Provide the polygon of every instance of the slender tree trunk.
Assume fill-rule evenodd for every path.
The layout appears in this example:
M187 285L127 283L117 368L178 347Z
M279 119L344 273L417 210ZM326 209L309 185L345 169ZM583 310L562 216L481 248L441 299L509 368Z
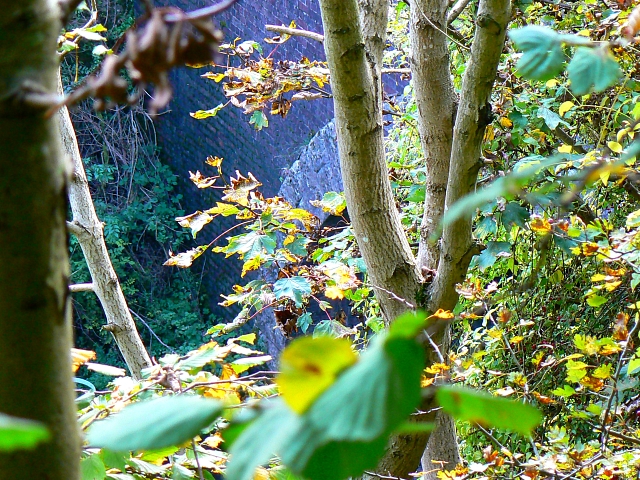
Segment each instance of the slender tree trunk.
M76 480L79 475L80 442L74 403L70 351L71 345L71 328L68 297L68 281L69 273L67 235L65 223L67 200L65 189L69 173L60 144L57 118L46 119L43 106L48 95L55 95L57 69L56 40L61 28L58 5L50 0L1 1L0 24L0 366L0 412L37 420L47 425L52 435L51 440L33 449L0 454L0 479L17 479Z
M105 328L111 332L130 371L134 378L141 378L141 369L151 366L151 360L139 335L111 261L104 239L103 225L96 214L72 122L67 107L59 111L60 132L64 149L72 160L73 172L69 188L69 197L73 218L68 227L78 240L86 260L92 280L91 290L96 294L105 313L107 324ZM59 90L62 94L62 86L59 78Z
M438 244L432 242L431 238L436 231L444 210L453 135L453 124L455 116L455 96L451 77L448 41L446 36L448 0L415 0L411 3L410 16L410 27L412 84L419 115L418 131L423 152L426 175L424 210L420 231L420 241L417 259L420 269L437 270L440 253Z
M407 309L406 302L413 303L421 280L407 240L402 228L389 183L383 139L382 108L375 69L375 56L371 53L368 58L359 22L358 8L355 0L321 0L320 4L325 32L325 48L331 73L341 170L349 214L361 253L368 267L369 278L373 284L386 320L390 321Z

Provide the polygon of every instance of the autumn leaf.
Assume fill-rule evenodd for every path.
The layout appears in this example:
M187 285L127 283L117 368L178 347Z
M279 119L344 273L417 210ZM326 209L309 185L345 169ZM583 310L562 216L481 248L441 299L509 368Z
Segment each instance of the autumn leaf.
M541 217L533 217L530 222L530 229L538 234L546 234L550 233L552 229L551 225L548 220Z
M217 178L218 177L204 177L200 171L196 171L196 173L189 171L190 179L199 189L204 189L213 186Z
M204 226L212 221L215 218L205 212L197 211L189 215L181 217L176 217L175 219L179 224L181 226L185 228L190 228L192 233L193 238L196 238L197 234Z
M163 266L175 266L181 268L187 268L191 266L194 260L204 253L207 250L208 246L199 246L193 249L175 255L170 252L170 258L164 262Z
M71 348L72 366L72 371L75 373L81 365L85 364L91 360L96 359L96 354L94 351Z
M225 195L222 198L222 200L236 203L243 206L247 206L249 193L256 188L262 185L253 175L253 174L249 172L247 177L245 177L236 170L236 178L230 178L231 188L226 189L223 191Z
M455 316L452 311L442 309L438 309L435 313L428 317L428 320L452 320Z

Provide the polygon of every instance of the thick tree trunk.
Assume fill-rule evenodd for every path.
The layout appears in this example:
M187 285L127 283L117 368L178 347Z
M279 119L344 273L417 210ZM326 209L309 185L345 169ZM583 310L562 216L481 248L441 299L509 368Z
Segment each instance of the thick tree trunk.
M79 475L80 438L76 420L70 355L71 335L68 295L68 251L65 221L67 201L65 187L69 173L60 144L57 118L46 119L43 108L33 106L55 93L57 68L56 40L61 28L57 4L50 0L1 1L0 24L0 366L0 412L37 420L47 425L52 435L51 440L33 449L0 454L0 479L19 479L75 480Z
M362 255L367 265L369 277L374 287L386 320L390 321L407 309L407 302L414 305L420 279L413 256L399 219L388 178L383 139L381 98L378 92L374 58L371 53L368 60L360 25L356 0L321 0L320 4L325 32L325 48L331 73L341 170L349 214Z
M471 191L478 171L481 142L490 112L487 108L509 16L509 0L481 0L471 59L464 80L459 110L453 127L454 104L445 39L436 32L446 26L446 2L415 1L411 3L414 41L412 63L419 113L420 134L429 166L428 197L422 231L420 267L438 270L430 287L427 310L453 309L457 301L455 285L463 280L472 256L477 252L471 237L471 219L453 223L445 228L440 250L426 242L444 208ZM357 240L386 319L390 321L412 305L422 280L400 224L391 192L384 152L380 96L378 86L380 25L382 0L359 0L362 9L359 13L355 0L320 0L325 34L325 49L330 70L341 166L347 204ZM376 470L382 476L405 477L416 470L429 439L429 434L394 436ZM450 463L457 463L458 456L455 430L452 420L445 416L437 416L438 428L434 442L442 441L425 458L427 463L445 456ZM448 332L435 332L433 339L445 356L448 350ZM429 412L418 420L429 421L436 417L433 400L424 400L421 410ZM427 361L433 361L438 356L427 343ZM427 11L437 20L427 17Z
M73 173L69 188L69 196L73 219L68 225L70 230L77 238L86 260L92 279L91 289L97 296L105 313L107 324L106 329L111 332L128 367L134 378L141 378L141 369L151 366L150 358L139 335L108 253L104 239L103 226L96 214L72 122L66 107L59 111L60 133L65 151L72 161ZM61 82L58 89L62 90Z

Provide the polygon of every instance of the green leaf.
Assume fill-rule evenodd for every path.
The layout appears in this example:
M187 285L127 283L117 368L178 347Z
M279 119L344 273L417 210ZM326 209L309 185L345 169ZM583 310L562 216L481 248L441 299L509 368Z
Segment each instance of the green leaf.
M306 333L309 327L313 324L313 320L312 315L310 312L305 312L305 313L299 316L296 322L296 326L303 332L301 333Z
M604 90L615 83L621 75L620 67L607 47L605 46L599 48L593 48L581 47L577 48L574 56L567 68L567 72L571 83L571 89L575 95L585 95L591 91L600 92Z
M565 57L562 51L561 37L554 31L547 27L533 25L522 28L509 31L509 36L513 41L517 48L523 51L523 53L517 64L517 69L524 77L535 80L546 81L558 75L562 70Z
M88 430L87 437L90 445L98 447L108 448L114 451L123 451L157 449L180 444L198 435L200 431L212 423L221 414L222 406L219 402L194 396L179 395L159 398L134 404L126 407L120 412L104 420L95 422Z
M517 202L514 201L507 203L502 213L501 220L502 224L509 232L514 224L522 228L526 226L526 222L530 219L530 214L528 210Z
M342 374L335 383L318 398L306 415L311 428L295 436L296 443L287 446L287 450L279 452L284 462L293 472L311 480L338 480L361 474L364 469L375 467L387 444L388 436L407 420L420 401L420 376L424 366L422 348L414 339L390 337L385 340L380 339L363 354L358 362Z
M544 107L540 107L537 112L537 117L542 118L550 130L554 130L561 124L569 127L569 124L561 119L561 117L556 113L549 109Z
M496 242L492 241L487 243L487 247L478 255L474 258L474 264L483 272L488 268L494 264L499 257L506 257L511 255L511 251L512 245L508 242Z
M413 185L410 190L405 200L409 202L419 203L424 202L426 194L426 185Z
M273 292L277 299L288 298L294 301L297 307L301 307L303 303L304 297L311 294L311 286L309 282L306 278L299 276L293 276L295 277L284 278L280 279L273 284Z
M254 125L254 128L259 131L264 127L268 127L268 120L265 114L260 110L256 110L251 116L249 123Z
M530 436L532 431L542 420L542 415L536 408L521 402L493 396L485 393L469 389L449 386L439 387L436 396L442 409L457 419L479 424L484 427L508 429L526 436Z
M554 393L552 394L566 398L570 397L576 393L575 389L568 385L563 385L565 386L557 388L551 392Z
M276 379L281 394L286 403L297 413L303 413L322 392L331 386L340 372L357 361L357 357L351 347L351 342L347 339L341 339L329 337L304 337L294 340L283 352L280 359L280 373Z
M0 451L11 451L19 449L31 449L41 442L48 440L50 436L48 429L42 423L27 419L19 418L0 413Z
M273 457L283 444L287 443L297 432L299 427L302 423L302 417L296 415L280 398L272 401L261 402L261 408L258 416L245 427L240 434L232 443L229 451L231 456L226 469L225 476L226 480L250 480L254 478L254 472L257 467L266 463Z
M596 308L602 305L607 302L607 298L599 295L593 294L594 295L589 295L587 298L587 302L590 307Z
M640 370L640 359L639 357L635 357L630 360L630 361L627 368L627 374L630 375L634 374Z
M98 454L93 454L81 460L80 464L81 474L81 480L104 480L106 477L106 468L101 458Z

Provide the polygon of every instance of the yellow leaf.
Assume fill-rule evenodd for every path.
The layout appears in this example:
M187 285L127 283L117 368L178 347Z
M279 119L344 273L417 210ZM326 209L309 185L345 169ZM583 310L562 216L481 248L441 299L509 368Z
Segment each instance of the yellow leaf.
M563 144L558 148L558 152L561 153L570 153L573 151L573 147L570 145Z
M225 73L217 73L209 72L202 75L200 75L204 78L205 78L213 80L217 83L224 79L225 75Z
M608 170L607 170L600 172L600 173L599 177L602 182L604 186L607 186L608 185L608 181L611 172Z
M448 310L438 309L436 312L431 315L428 319L433 320L433 319L444 320L450 320L454 318L454 313Z
M483 141L486 142L492 141L495 137L495 135L493 125L488 125L486 128Z
M572 108L574 107L574 103L571 101L565 101L560 105L559 110L559 115L562 116L566 113Z
M557 86L558 85L558 81L555 79L549 79L545 84L546 87L549 88L553 88Z
M524 339L524 337L522 336L515 336L510 339L510 343L513 345L515 345L522 342Z
M540 217L535 217L530 222L530 227L533 232L540 234L546 234L551 232L552 228L548 220Z
M443 363L435 363L430 366L425 368L424 372L431 374L438 375L436 374L441 374L449 370L450 368L449 366Z
M295 340L285 349L281 356L280 363L280 373L275 380L286 403L296 412L300 414L305 412L319 395L333 384L339 373L357 361L357 355L352 351L350 340L328 337L303 337Z
M509 118L505 117L501 117L499 120L500 125L504 128L509 128L513 126L513 124L511 120Z
M88 362L93 359L96 359L96 353L92 351L73 348L71 348L72 366L72 371L75 373L80 366Z
M224 441L220 434L218 433L213 434L215 435L211 435L201 442L201 444L213 449L218 448L219 445Z
M622 145L620 143L612 141L609 141L607 144L609 148L612 152L619 153L621 153L623 149Z
M327 298L334 299L340 299L344 298L344 292L341 288L336 285L331 285L326 288L324 294Z

